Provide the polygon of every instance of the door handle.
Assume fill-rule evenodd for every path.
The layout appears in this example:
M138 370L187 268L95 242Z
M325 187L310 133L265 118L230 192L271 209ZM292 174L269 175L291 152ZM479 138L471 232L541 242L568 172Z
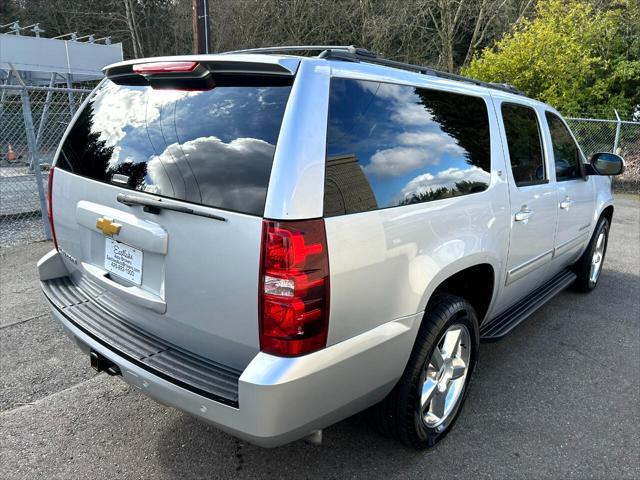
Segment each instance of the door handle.
M527 224L529 220L534 214L535 213L531 210L525 205L523 205L520 211L518 211L515 215L515 221L520 222L524 223L522 224Z
M564 200L560 203L560 208L566 210L568 210L573 203L574 203L570 198L569 196L565 196Z

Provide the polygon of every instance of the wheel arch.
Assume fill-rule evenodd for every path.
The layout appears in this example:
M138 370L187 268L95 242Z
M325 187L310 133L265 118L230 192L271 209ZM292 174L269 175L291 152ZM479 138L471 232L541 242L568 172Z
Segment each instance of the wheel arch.
M461 297L470 302L478 314L478 328L482 323L498 295L498 283L497 279L500 272L500 260L495 256L484 252L459 259L439 271L429 284L422 301L422 316L418 318L419 312L415 318L412 327L411 349L406 353L406 359L402 363L402 370L406 368L418 337L418 333L423 324L429 304L437 293L444 292ZM470 299L468 287L474 283L483 286L480 290L484 294ZM475 333L479 339L479 331Z
M439 284L434 291L434 294L440 292L448 293L465 299L473 306L478 317L478 323L481 324L485 317L489 309L493 296L495 284L495 272L492 266L487 263L482 263L464 269L451 276Z
M609 204L601 211L600 216L601 217L606 217L608 221L611 226L613 216L614 208L613 204Z
M497 294L497 278L499 270L497 259L484 255L464 259L451 265L442 271L431 282L423 300L424 310L426 310L436 293L443 292L458 296L468 301L475 309L478 317L478 321L480 325L490 310Z

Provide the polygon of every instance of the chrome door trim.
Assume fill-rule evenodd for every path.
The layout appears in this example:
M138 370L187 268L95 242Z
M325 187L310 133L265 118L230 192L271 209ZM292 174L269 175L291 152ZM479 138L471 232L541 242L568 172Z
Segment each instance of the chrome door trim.
M585 241L588 236L589 231L583 231L581 234L558 245L554 249L553 254L553 258L564 254L571 250L574 247L580 244Z
M516 280L525 276L534 270L542 266L553 257L554 249L546 251L508 271L505 285L508 285Z

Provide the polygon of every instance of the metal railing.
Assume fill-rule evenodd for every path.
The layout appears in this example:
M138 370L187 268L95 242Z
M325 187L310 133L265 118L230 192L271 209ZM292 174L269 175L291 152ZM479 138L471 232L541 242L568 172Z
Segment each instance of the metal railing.
M0 246L5 246L51 238L46 213L46 195L48 171L62 136L77 107L92 89L86 88L59 88L54 86L0 85Z

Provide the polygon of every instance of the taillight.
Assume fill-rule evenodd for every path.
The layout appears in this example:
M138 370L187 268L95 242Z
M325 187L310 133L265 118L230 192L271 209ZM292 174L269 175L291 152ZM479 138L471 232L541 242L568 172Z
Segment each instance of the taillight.
M132 66L132 72L135 78L134 84L138 85L141 80L139 76L143 77L143 84L147 84L154 89L165 89L187 91L202 91L214 89L216 84L211 71L204 65L194 61L170 61L166 62L155 62L136 64ZM111 77L116 83L120 82L127 84L127 74L118 73Z
M50 169L48 179L48 187L47 196L48 212L47 212L52 238L54 243L54 247L58 250L58 246L54 228L53 220L52 201L52 194L54 171L53 165Z
M259 303L260 329L260 346L262 351L279 356L294 356L306 354L326 347L329 315L329 273L328 258L324 220L316 219L301 221L281 221L263 220L263 227L261 277Z

